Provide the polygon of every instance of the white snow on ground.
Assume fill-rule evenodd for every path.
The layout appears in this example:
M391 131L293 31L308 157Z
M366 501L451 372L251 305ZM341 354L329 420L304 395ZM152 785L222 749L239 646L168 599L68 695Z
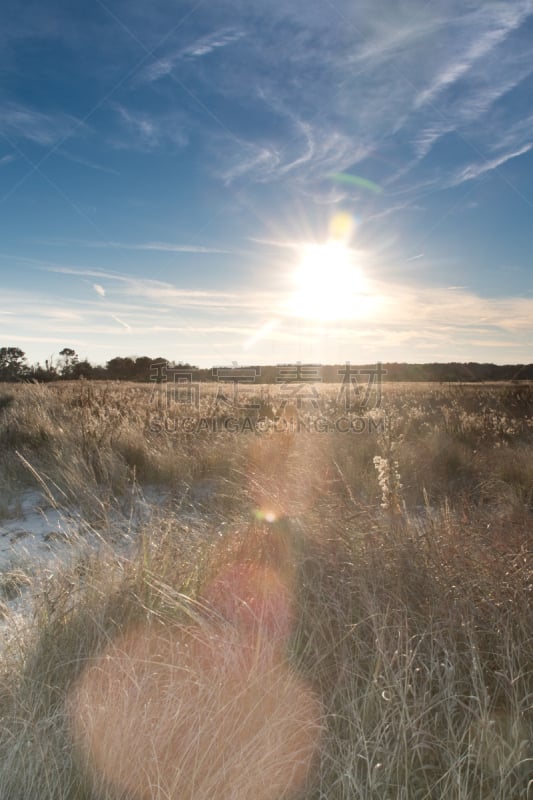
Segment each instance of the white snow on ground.
M44 495L37 491L25 492L20 502L21 514L14 518L0 520L0 571L16 567L21 568L30 565L49 561L55 557L58 550L65 547L79 532L79 522L75 513L67 514L50 506Z
M0 646L21 631L31 616L31 598L27 588L36 576L51 572L87 551L94 551L106 543L125 555L131 550L133 529L149 519L151 504L143 497L137 496L132 503L132 510L128 517L114 513L109 521L108 530L102 532L86 522L78 510L54 507L45 494L39 491L26 491L19 497L11 517L0 519Z
M93 552L103 546L112 546L117 553L127 558L131 554L139 529L153 518L155 512L168 505L173 499L158 487L150 487L134 492L129 500L125 502L125 511L121 513L117 511L109 512L105 530L98 529L88 523L78 509L56 507L45 493L37 490L25 491L19 496L10 517L0 518L0 647L21 632L31 617L31 594L27 589L35 576L54 572L58 567L71 561L87 551ZM200 510L204 511L217 489L214 481L203 479L186 488L184 494L189 500L187 511L184 507L178 514L182 522L197 523Z

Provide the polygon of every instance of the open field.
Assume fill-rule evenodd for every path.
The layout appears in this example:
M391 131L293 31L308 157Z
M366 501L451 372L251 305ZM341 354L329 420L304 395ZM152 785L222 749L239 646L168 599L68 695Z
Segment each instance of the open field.
M533 386L526 384L383 384L383 396L339 395L339 386L321 386L284 396L279 386L228 386L178 387L81 381L45 385L5 384L0 387L0 606L5 631L0 653L0 799L5 800L259 799L360 800L533 800Z

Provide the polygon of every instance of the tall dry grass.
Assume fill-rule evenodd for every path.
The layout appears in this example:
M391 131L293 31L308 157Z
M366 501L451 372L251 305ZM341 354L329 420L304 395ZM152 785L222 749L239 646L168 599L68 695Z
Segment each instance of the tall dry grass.
M173 499L139 532L137 548L127 557L117 555L111 545L50 575L33 578L34 616L4 647L0 660L0 797L69 800L232 797L336 799L370 798L532 800L533 742L532 396L530 387L387 387L382 412L387 424L364 434L186 432L162 434L150 429L150 387L73 385L57 387L13 387L14 400L1 409L0 437L5 455L1 469L13 501L22 487L43 481L58 502L83 504L89 515L97 508L125 507L133 485L165 486ZM393 473L382 464L396 465L395 486L379 486ZM209 397L204 413L224 414ZM206 496L194 490L211 480Z

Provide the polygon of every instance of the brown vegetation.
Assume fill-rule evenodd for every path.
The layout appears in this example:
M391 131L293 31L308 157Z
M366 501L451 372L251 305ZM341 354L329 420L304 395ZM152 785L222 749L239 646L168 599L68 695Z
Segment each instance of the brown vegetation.
M182 427L181 420L247 415L218 403L214 389L204 395L198 409L162 404L147 385L10 386L10 403L0 404L1 477L7 514L24 486L37 485L59 505L76 505L108 536L116 513L131 514L131 494L164 486L167 493L138 534L138 548L126 559L109 546L47 579L34 578L35 618L1 652L0 796L4 799L95 800L230 797L329 799L532 800L533 724L533 396L531 386L386 386L382 408L365 414L342 411L343 419L367 419L345 433L336 430L332 388L319 413L333 425L326 433L313 428L317 409L296 408L301 430L277 429L276 396L262 392L260 406L274 409L263 426L252 431Z

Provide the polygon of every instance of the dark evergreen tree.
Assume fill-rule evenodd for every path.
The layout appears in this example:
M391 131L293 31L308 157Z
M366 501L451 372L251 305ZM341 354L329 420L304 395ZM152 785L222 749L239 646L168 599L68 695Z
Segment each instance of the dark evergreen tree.
M0 350L0 380L5 381L14 381L23 379L28 376L29 370L26 361L25 353L19 347L2 347Z

